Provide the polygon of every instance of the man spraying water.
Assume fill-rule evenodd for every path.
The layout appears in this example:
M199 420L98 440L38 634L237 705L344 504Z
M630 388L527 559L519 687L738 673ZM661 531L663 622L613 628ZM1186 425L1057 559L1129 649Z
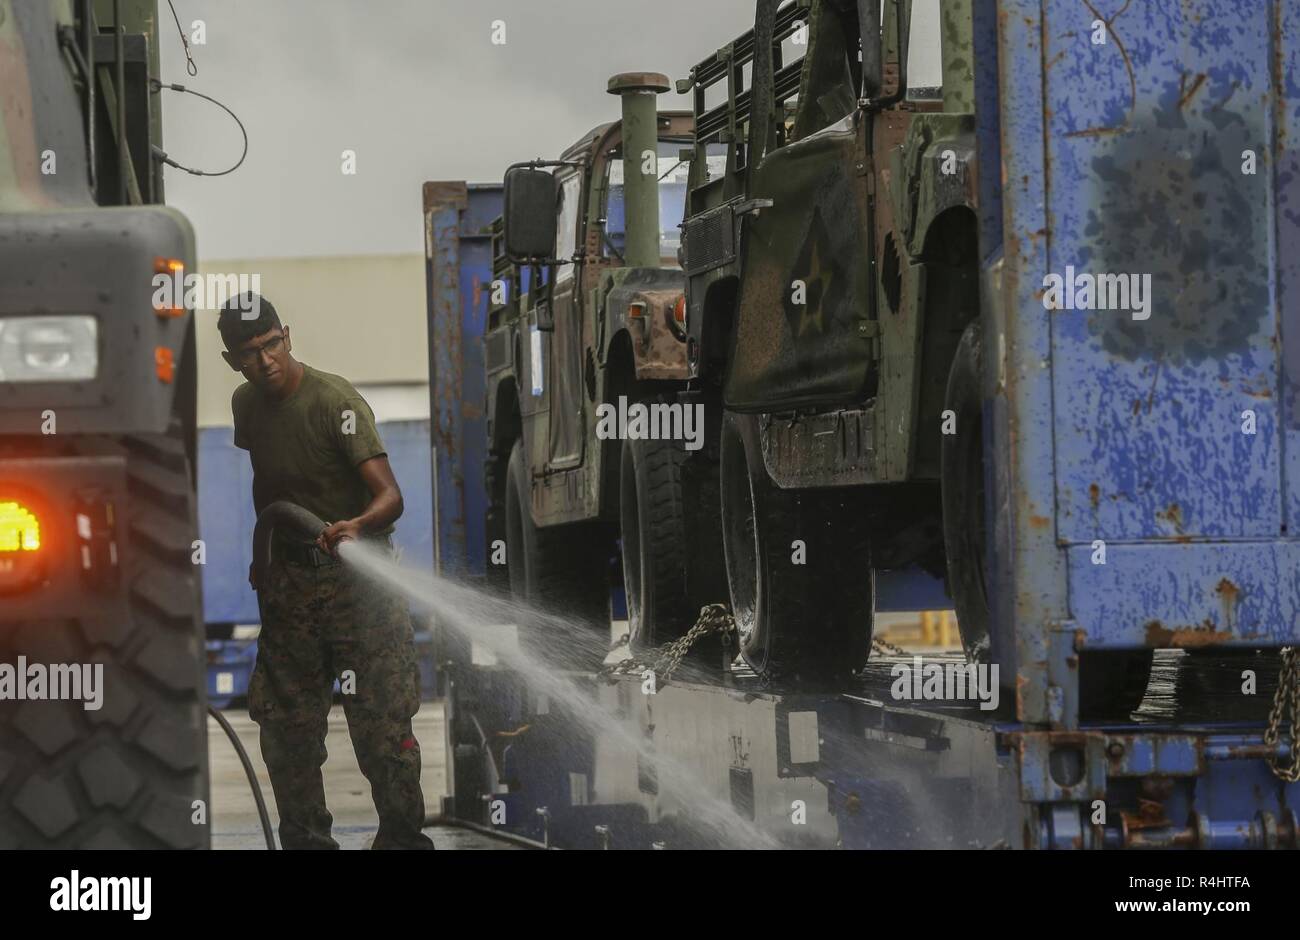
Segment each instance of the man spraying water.
M248 693L250 717L260 725L261 743L280 817L279 835L284 848L336 848L321 774L333 682L339 678L349 730L360 768L370 783L380 823L373 848L434 848L422 831L424 805L420 782L420 751L410 722L419 707L419 680L412 627L405 603L338 561L338 546L345 540L361 540L390 555L393 524L403 512L402 497L368 405L348 380L313 368L294 359L289 332L266 299L247 294L231 300L220 312L218 327L226 348L222 358L247 380L233 394L234 445L249 451L254 472L253 499L258 513L280 499L299 505L329 523L314 543L298 533L275 531L269 567L259 579L250 569L250 582L258 592L262 621L257 658Z

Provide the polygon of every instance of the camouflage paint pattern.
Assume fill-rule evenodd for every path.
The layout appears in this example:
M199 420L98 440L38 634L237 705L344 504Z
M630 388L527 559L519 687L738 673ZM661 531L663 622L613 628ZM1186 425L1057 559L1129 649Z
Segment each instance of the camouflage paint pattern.
M974 273L930 270L937 232L954 223L950 209L973 214L978 206L974 141L972 35L969 2L944 5L941 22L945 81L942 100L931 96L886 100L901 89L895 5L884 4L884 100L879 107L860 108L847 49L858 41L849 32L844 4L808 0L772 15L775 50L803 22L808 30L804 59L771 65L778 112L793 102L793 118L777 123L772 146L750 140L748 168L736 155L746 143L733 133L751 114L735 113L724 122L709 112L696 118L715 135L697 140L697 157L710 142L728 143L730 151L726 181L694 179L685 234L692 377L722 368L726 408L767 414L816 413L839 415L838 421L767 422L763 447L769 471L783 485L846 485L936 478L938 468L919 445L918 427L937 417L957 336L978 310ZM731 60L724 76L715 59L763 44L749 32L694 69L691 80L729 81L743 61ZM706 229L696 218L731 206L737 220ZM728 356L710 322L734 323L735 348ZM728 106L735 112L740 90L731 87ZM900 15L910 20L910 3L902 3ZM966 288L966 299L954 296L959 284ZM736 248L717 247L724 238ZM697 87L697 109L705 98Z
M330 834L332 818L326 807L321 769L326 757L325 740L334 680L340 677L343 704L357 761L370 784L380 823L373 848L432 848L432 842L421 833L425 809L420 783L420 750L410 722L419 707L419 678L412 625L404 602L344 565L313 566L273 560L259 596L263 619L256 662L249 688L249 713L261 728L261 748L269 772L280 817L280 839L284 848L338 848ZM354 675L354 692L347 691L348 670Z

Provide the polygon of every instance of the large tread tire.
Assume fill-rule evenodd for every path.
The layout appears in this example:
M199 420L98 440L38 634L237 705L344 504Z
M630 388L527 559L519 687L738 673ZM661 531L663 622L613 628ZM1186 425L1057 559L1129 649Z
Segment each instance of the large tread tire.
M89 611L83 619L10 623L0 629L0 662L15 663L20 654L30 662L103 664L102 708L87 712L79 701L0 701L0 848L205 848L210 847L205 648L199 574L191 558L198 525L184 441L176 434L76 440L72 450L84 456L121 456L127 460L128 494L125 506L116 506L122 588L129 594L130 622L118 623Z
M545 613L575 619L594 628L608 632L610 622L609 599L609 572L613 546L602 525L580 523L538 528L532 518L528 467L522 441L515 441L507 468L506 493L507 566L511 596Z
M980 390L981 349L979 324L969 324L961 339L948 376L945 407L955 415L956 433L943 435L941 445L941 488L944 542L948 573L948 588L958 620L958 627L968 658L974 662L987 663L990 659L990 607L987 588L985 510L985 479L982 436L982 396ZM1015 677L1002 676L1010 682Z
M763 465L756 416L726 413L723 422L720 470L724 545L729 591L739 634L739 653L754 671L770 679L802 685L831 685L846 680L866 663L870 649L874 608L874 579L863 512L855 512L853 495L833 490L781 490L772 483ZM804 543L804 564L794 564L795 541Z
M635 652L642 652L685 634L693 620L687 586L689 551L683 494L682 470L688 455L681 440L624 439L620 456L620 525L624 584L627 601L630 645Z
M959 343L949 375L944 407L955 415L957 433L943 436L941 448L941 477L944 541L947 560L949 592L953 599L959 629L968 657L975 662L988 662L1011 638L993 637L988 598L985 481L981 380L982 358L980 325L978 319L967 326ZM1153 653L1148 649L1091 652L1080 655L1078 682L1080 716L1090 718L1125 718L1140 706L1149 682ZM1014 687L1015 669L1001 668L1000 681L1008 687Z

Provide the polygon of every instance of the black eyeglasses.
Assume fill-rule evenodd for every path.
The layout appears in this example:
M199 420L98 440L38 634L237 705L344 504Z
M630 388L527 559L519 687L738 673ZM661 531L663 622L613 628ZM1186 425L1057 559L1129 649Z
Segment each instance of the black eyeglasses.
M280 334L253 348L243 349L238 352L238 359L243 366L251 366L258 363L263 352L273 356L278 353L284 341L284 335Z

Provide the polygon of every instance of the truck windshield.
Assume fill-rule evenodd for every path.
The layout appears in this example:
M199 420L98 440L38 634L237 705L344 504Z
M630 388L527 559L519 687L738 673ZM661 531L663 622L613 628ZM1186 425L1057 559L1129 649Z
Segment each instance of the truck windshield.
M657 149L658 155L660 230L660 256L664 259L675 259L680 245L680 227L684 213L690 164L680 160L680 153L691 145L688 140L659 140ZM625 207L621 150L617 150L607 165L607 195L602 253L606 257L618 257L622 255L625 243ZM709 158L711 176L721 171L713 166L716 161L725 161L725 146L711 144Z

